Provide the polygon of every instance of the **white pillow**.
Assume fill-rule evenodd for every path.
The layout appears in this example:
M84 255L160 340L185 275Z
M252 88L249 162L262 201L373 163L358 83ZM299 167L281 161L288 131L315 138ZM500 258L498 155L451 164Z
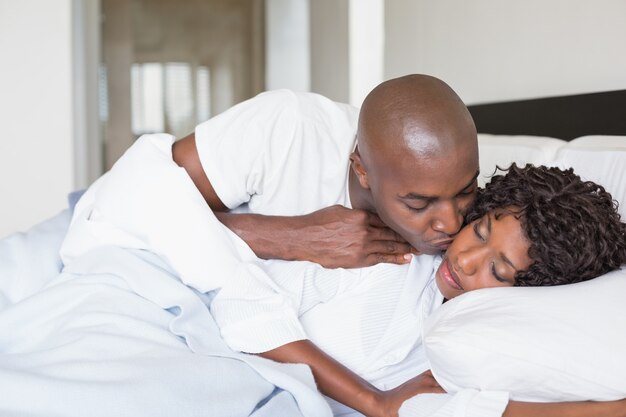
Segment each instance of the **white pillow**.
M611 400L626 397L626 268L589 281L570 285L551 287L524 287L484 289L470 292L446 303L425 322L424 343L434 376L444 389L452 393L463 388L509 391L513 400L536 401Z
M620 204L619 213L626 219L626 136L586 136L574 140L559 149L553 165L563 168L573 167L575 172L584 180L593 181L604 186Z
M480 134L478 136L480 170L479 185L482 186L489 181L497 166L504 168L508 167L512 162L516 162L519 166L523 166L527 163L531 163L535 165L549 165L554 159L558 151L568 143L564 140L548 137L513 135L502 135Z

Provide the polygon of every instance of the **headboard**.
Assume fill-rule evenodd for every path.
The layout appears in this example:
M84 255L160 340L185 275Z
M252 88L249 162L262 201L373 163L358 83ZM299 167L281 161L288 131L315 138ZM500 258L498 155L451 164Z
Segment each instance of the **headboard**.
M575 138L587 135L626 135L626 90L613 91L555 97L468 106L476 124L478 132L503 135L521 135L544 136L563 139L569 141Z

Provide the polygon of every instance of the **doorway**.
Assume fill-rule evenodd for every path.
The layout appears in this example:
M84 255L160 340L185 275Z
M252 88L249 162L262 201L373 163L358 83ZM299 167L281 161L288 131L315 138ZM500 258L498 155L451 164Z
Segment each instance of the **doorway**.
M264 0L102 0L102 61L100 73L100 115L103 131L105 169L109 169L136 138L145 133L167 132L179 138L189 134L197 124L264 90Z

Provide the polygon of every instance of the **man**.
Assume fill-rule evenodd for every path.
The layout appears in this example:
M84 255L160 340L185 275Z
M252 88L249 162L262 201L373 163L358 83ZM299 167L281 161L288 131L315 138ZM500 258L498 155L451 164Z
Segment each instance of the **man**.
M178 272L183 282L203 292L221 288L215 301L228 301L228 296L241 297L228 305L236 317L238 302L254 309L257 320L232 320L233 314L216 315L224 339L233 349L244 350L237 342L252 335L259 341L254 352L279 361L309 363L321 392L340 392L336 399L355 408L375 388L348 371L310 342L287 298L281 295L272 279L255 263L261 258L313 261L327 267L357 268L380 263L408 264L412 252L432 254L445 250L462 226L464 212L474 198L478 168L478 150L475 126L465 105L449 86L432 76L410 75L382 83L366 97L358 117L355 108L334 102L315 94L299 94L288 91L268 92L242 103L198 126L193 134L173 144L170 135L145 135L87 192L78 205L61 253L66 266L94 247L107 245L148 250L159 254ZM389 407L396 410L403 400L419 392L440 390L430 375L421 375L398 391Z
M464 212L474 197L478 172L478 152L475 127L467 108L449 86L435 78L422 75L410 75L382 83L367 96L361 109L356 129L353 109L314 95L300 95L289 92L271 92L250 100L199 126L194 133L173 145L173 159L187 171L208 204L223 224L239 235L258 256L265 259L308 260L329 267L361 267L380 262L407 263L411 251L432 255L446 249L462 225ZM226 341L235 349L255 353L278 361L310 364L321 391L354 408L363 410L379 408L377 390L326 354L308 340L295 314L274 315L261 305L263 291L248 281L228 286L219 293L212 309ZM431 375L425 373L404 386L383 406L397 411L403 400L423 391L440 392ZM257 316L257 320L235 320L244 313ZM253 351L246 342L255 338Z

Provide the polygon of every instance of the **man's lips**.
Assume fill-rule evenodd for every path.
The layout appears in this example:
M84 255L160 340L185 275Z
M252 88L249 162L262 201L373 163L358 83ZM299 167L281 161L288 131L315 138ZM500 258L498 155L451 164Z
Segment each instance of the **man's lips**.
M443 279L445 281L452 287L458 290L463 290L462 286L461 286L457 276L450 267L448 259L444 259L441 265L440 272Z

